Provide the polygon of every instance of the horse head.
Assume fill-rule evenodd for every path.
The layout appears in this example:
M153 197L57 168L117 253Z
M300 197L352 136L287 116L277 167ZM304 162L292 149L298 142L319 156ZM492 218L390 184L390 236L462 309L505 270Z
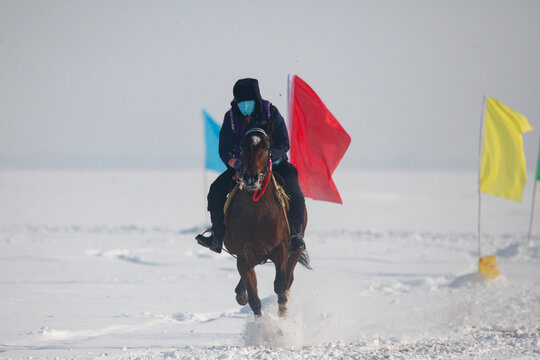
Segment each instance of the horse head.
M270 170L270 142L269 137L263 129L259 128L253 128L246 131L241 144L242 152L242 165L243 167L240 176L243 187L249 191L256 191L260 190L264 179Z

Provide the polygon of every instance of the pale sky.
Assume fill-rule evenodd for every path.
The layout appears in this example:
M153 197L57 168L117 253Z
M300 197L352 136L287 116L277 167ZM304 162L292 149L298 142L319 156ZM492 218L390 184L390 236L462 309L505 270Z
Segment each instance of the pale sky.
M263 97L273 102L286 117L287 73L296 73L314 89L352 137L352 143L340 167L388 169L404 168L473 169L477 167L482 94L490 95L526 116L535 130L523 136L529 171L534 171L540 127L540 1L218 1L0 1L0 167L81 168L202 168L204 153L202 111L204 107L220 124L232 98L232 88L237 78L258 77Z

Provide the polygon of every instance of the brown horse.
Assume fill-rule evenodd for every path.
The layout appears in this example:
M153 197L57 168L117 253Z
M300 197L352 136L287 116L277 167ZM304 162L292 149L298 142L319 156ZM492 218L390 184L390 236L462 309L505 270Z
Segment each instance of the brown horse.
M225 220L226 230L224 241L226 247L229 252L237 257L237 268L241 277L240 281L235 289L237 302L242 306L248 303L256 316L261 316L261 304L257 290L257 280L254 267L269 260L275 264L276 274L274 285L274 290L278 297L279 315L284 317L287 313L287 303L289 295L289 290L293 281L293 272L296 265L299 261L304 267L309 268L309 259L306 252L289 252L289 244L290 232L286 214L279 197L277 184L273 178L269 149L270 142L266 132L262 129L257 128L246 131L241 145L243 170L238 174L239 180L239 186L228 206ZM304 232L307 222L307 213L305 211L303 228Z

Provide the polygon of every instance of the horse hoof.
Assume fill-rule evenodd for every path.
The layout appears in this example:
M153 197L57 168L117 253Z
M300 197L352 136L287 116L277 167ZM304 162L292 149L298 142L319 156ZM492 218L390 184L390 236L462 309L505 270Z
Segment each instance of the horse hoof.
M248 299L247 292L242 292L244 293L237 294L236 299L237 303L242 306L246 305L248 303Z

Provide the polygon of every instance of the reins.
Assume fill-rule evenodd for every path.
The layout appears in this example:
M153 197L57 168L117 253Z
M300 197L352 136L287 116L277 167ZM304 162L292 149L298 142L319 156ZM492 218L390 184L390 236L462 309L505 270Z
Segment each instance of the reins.
M267 188L269 183L272 176L272 161L270 157L269 156L269 160L267 168L262 178L259 182L261 182L261 184L264 179L266 179L262 189L259 195L257 195L257 191L254 192L253 197L253 201L257 202L258 201L259 201L264 194Z

